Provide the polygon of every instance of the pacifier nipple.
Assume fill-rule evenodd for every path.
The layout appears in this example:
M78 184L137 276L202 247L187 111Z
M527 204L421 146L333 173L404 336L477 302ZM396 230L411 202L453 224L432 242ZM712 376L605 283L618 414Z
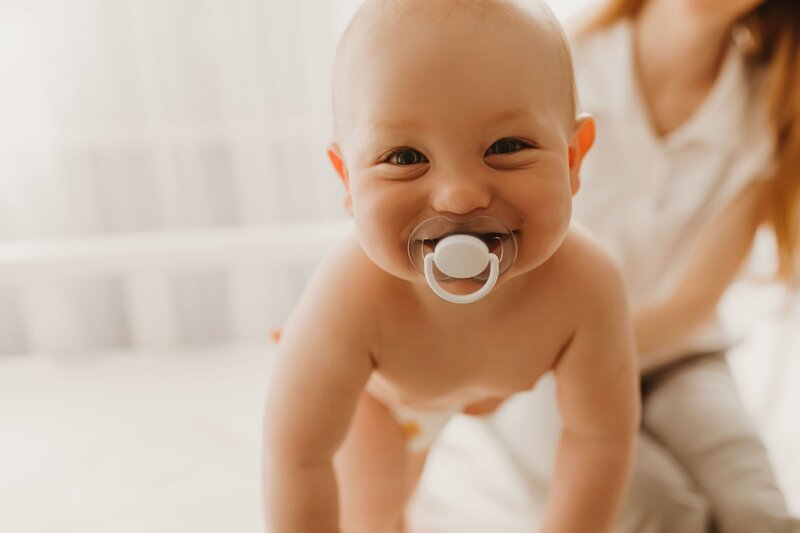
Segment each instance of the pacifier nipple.
M500 221L491 217L481 216L466 222L458 222L442 216L425 220L413 230L408 240L408 250L411 261L424 275L431 289L442 298L454 303L469 303L479 300L492 290L499 276L509 268L516 258L517 245L514 233Z

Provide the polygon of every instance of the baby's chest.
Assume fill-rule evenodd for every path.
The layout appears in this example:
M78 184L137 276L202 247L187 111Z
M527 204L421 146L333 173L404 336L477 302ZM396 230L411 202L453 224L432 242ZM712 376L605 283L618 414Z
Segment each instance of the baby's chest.
M376 355L378 370L382 377L411 399L435 399L443 397L473 397L504 396L533 387L540 376L551 368L564 343L555 335L545 330L538 333L530 328L492 327L487 325L483 327L426 328L421 327L411 332L396 332L387 336L380 353Z

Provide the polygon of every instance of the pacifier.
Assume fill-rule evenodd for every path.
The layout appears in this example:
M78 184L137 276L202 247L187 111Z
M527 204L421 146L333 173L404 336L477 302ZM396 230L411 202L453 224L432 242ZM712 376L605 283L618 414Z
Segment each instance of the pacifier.
M421 222L411 233L408 242L408 252L411 262L423 273L430 288L441 298L454 303L472 303L486 296L494 287L500 275L509 269L517 256L517 242L514 233L503 223L493 217L479 216L464 222L459 222L443 216L437 216Z

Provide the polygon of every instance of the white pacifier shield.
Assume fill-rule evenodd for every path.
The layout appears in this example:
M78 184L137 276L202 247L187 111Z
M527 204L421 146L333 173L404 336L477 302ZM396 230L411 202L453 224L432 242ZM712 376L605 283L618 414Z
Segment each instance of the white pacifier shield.
M485 270L489 262L489 250L486 244L478 238L470 235L456 234L444 238L435 246L434 259L437 268L443 273L453 278L464 279L471 278L478 275Z

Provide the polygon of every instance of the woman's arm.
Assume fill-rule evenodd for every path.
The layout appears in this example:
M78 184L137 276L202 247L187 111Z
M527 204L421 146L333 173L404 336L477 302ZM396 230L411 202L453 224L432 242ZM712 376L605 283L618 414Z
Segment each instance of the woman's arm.
M684 273L674 293L667 299L654 305L634 312L634 330L641 367L644 372L682 358L683 354L661 355L663 350L686 338L711 317L722 295L735 278L750 250L757 228L764 221L768 183L759 180L746 188L711 224L704 228L697 239Z

